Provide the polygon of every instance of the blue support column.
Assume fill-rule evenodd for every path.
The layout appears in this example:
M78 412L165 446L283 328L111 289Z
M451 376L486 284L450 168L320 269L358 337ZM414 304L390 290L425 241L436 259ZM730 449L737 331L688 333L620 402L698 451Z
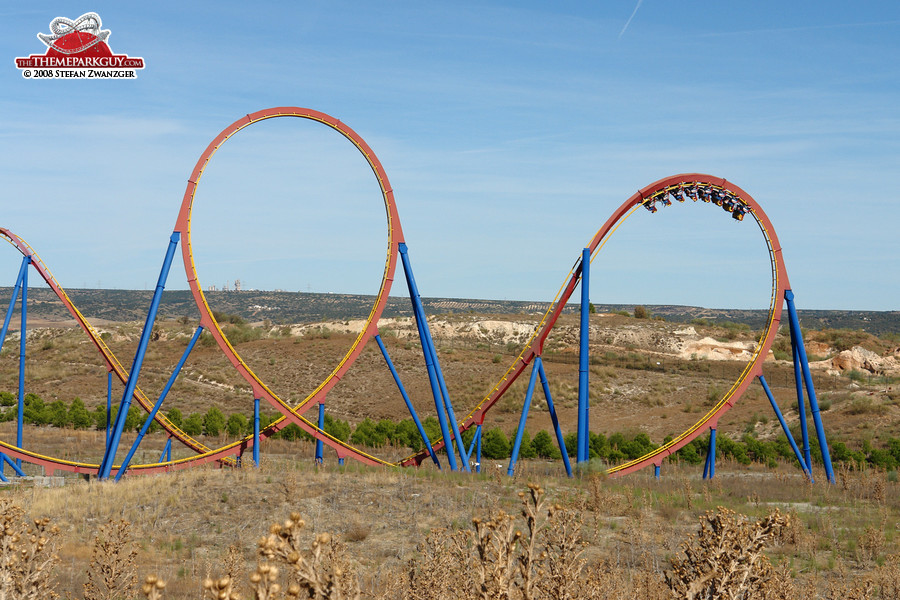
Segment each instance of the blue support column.
M589 285L590 263L590 248L584 248L582 253L581 268L581 311L580 330L579 373L577 453L577 463L583 463L589 461Z
M823 424L805 349L798 317L794 303L794 296L791 290L786 290L785 294L794 340L801 363L801 367L806 388L807 396L809 402L827 478L830 483L835 483L833 470Z
M482 424L477 425L477 432L476 461L476 472L479 473L481 472L482 457Z
M710 438L706 464L703 479L713 479L715 472L716 439L716 428L710 428Z
M375 339L403 398L414 422L421 438L433 461L440 470L441 466L428 437L411 401L389 356L385 345L379 335L375 335Z
M260 455L259 451L260 437L260 398L256 397L254 401L253 432L253 449L252 453L254 465L259 468L260 462Z
M475 450L476 446L480 449L482 426L480 422L476 427L475 433L467 453L470 458ZM480 473L480 452L479 450L477 457L475 466L476 470L476 473Z
M172 439L170 435L167 440L167 441L161 454L158 462L167 462L171 461L171 445Z
M8 464L20 478L26 476L20 467L16 462L10 459L6 454L0 453L0 463L4 464Z
M27 266L31 264L31 256L24 256L24 262L26 267L22 273L21 286L21 319L18 394L17 437L17 447L23 448L24 399L25 391L25 366L26 350L27 316L28 274ZM21 459L16 459L15 463L17 467L21 468Z
M107 400L106 423L106 436L105 447L107 450L109 446L111 427L112 393L112 373L111 369L108 373L107 388Z
M316 441L315 464L319 465L323 464L324 458L324 445L322 440L317 438ZM318 406L318 420L317 425L320 430L324 431L325 405L321 401Z
M411 267L406 244L401 242L398 247L410 295L414 315L417 325L435 405L449 464L451 471L456 471L458 467L454 453L453 445L445 411L445 405L434 362L434 355L430 347L429 341L431 337L422 306L420 297Z
M110 442L104 456L98 475L99 479L107 479L111 471L127 415L140 372L165 284L175 251L180 238L180 232L172 232L166 254L137 350L118 411Z
M24 276L30 263L30 257L24 256L11 295L10 303L6 313L3 325L0 331L0 351L2 349L11 320L22 282Z
M159 397L145 421L133 444L122 463L115 477L115 481L119 481L127 469L142 440L152 423L158 411L171 388L176 380L188 357L193 349L203 330L202 325L196 330L187 347L166 384Z
M803 456L800 451L793 436L788 427L781 411L763 375L759 375L759 380L781 425L784 432L800 464L802 469L812 483L813 479L811 469L805 461Z
M660 475L661 467L660 465L654 465L654 475L656 480L660 480Z
M536 362L533 366L527 390L513 447L507 472L509 476L513 475L521 444L532 397L534 392L538 373L538 365Z
M30 262L30 257L24 256L11 295L10 303L4 319L2 329L0 329L0 349L1 351L6 337L20 289L23 278L27 276L27 269ZM0 461L0 476L2 476L4 467L2 461ZM22 414L22 410L18 408L20 416ZM20 374L20 381L22 379Z
M710 456L709 451L708 449L705 461L703 475L702 477L704 480L708 478L710 461Z
M567 475L572 478L573 474L563 435L560 427L551 393L541 357L539 356L535 358L535 363L539 371L540 380L550 414L555 433L566 471Z
M429 331L427 341L433 360L444 406L447 413L448 423L458 450L465 471L470 471L469 464L469 458L466 453L460 430L455 415L447 386L444 378L442 372L435 347ZM424 310L422 313L424 319Z
M812 469L811 454L807 423L806 414L806 405L804 397L801 362L792 325L789 326L791 339L794 368L795 383L797 396L799 419L801 430L803 449L806 465L806 469L811 473Z

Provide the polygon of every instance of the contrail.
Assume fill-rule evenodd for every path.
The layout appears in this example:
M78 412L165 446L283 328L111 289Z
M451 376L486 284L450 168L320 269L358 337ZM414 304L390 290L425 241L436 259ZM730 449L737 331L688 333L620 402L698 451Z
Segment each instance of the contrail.
M629 26L641 5L644 0L638 0L638 1L631 15L623 27L617 39L621 39L621 38Z

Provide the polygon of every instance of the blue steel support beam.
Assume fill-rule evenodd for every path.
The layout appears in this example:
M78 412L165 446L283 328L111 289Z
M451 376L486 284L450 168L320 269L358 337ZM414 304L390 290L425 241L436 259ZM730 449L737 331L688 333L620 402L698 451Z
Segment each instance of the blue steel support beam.
M811 454L806 415L806 404L803 389L803 382L800 357L795 339L795 334L792 326L789 326L791 340L795 382L801 431L803 450L807 470L811 473L812 469Z
M30 263L30 257L24 256L12 292L9 306L5 316L4 322L0 334L0 349L1 351L5 340L11 320L20 289L23 278Z
M7 310L2 328L0 331L0 349L1 351L5 340L18 296L23 278L27 273L27 268L30 263L30 257L24 255L12 292L9 306ZM4 467L2 461L0 461L0 475L2 475ZM20 408L19 412L20 416L22 412Z
M434 365L444 405L448 418L448 425L451 426L451 431L460 455L463 465L465 471L470 471L469 462L469 457L465 450L465 445L462 439L448 390L437 355L436 349L430 334L430 330L427 330L428 334L427 338L429 349L432 355ZM424 309L422 313L424 319Z
M435 368L433 355L429 348L427 341L430 337L430 332L421 305L421 300L413 274L408 254L408 249L405 243L400 243L398 247L410 295L413 310L422 346L427 371L448 460L451 471L457 471L457 464L440 389Z
M323 464L324 458L324 445L322 440L317 438L316 442L315 461L317 465ZM319 429L324 431L325 421L325 406L323 402L320 402L318 406L318 420L317 425Z
M702 477L704 480L708 478L710 459L709 451L708 449L705 461L703 475Z
M478 424L467 452L467 456L471 457L472 456L477 444L479 443L479 438L481 434L481 424ZM480 464L476 463L476 472L480 472Z
M164 261L141 336L138 347L119 408L109 444L98 472L98 479L107 479L110 474L118 447L131 401L138 379L163 291L180 236L180 232L172 232Z
M759 375L759 380L781 425L784 432L800 464L801 468L812 483L813 481L811 469L804 460L804 457L797 445L795 440L787 425L782 413L763 375Z
M31 256L24 256L24 262L26 267L22 273L21 288L21 318L20 341L19 377L18 386L18 404L17 427L17 447L23 448L24 399L25 391L25 369L26 349L27 315L28 275L28 271L27 266L31 264ZM15 464L21 469L21 459L16 458Z
M577 450L577 463L583 463L589 461L589 285L590 263L590 248L584 248L582 253L581 268L581 308L580 331L579 370L578 415Z
M106 435L105 448L108 449L109 445L111 426L112 397L111 393L112 389L112 373L111 369L108 373L107 388L107 400L106 423Z
M538 371L538 366L536 362L532 367L532 370L527 390L513 447L507 472L510 477L514 474L515 464L517 460L528 414L537 379Z
M660 465L654 465L654 475L656 480L660 480L660 475L661 467Z
M481 472L482 455L482 424L478 424L476 434L477 439L476 454L476 472L479 473Z
M2 457L2 463L7 464L15 471L18 476L22 477L26 476L22 470L19 465L18 465L6 455L0 452L0 457Z
M547 403L558 444L566 470L567 476L573 477L573 474L563 435L560 427L551 393L541 357L539 356L535 358L535 363L539 371L540 380Z
M160 395L146 419L133 444L122 463L115 477L115 481L119 481L127 469L142 440L152 423L162 404L181 371L188 357L193 349L203 330L203 326L199 326L196 330Z
M441 469L440 463L433 449L429 439L410 399L401 381L398 373L389 356L385 345L379 335L375 335L375 340L379 347L400 392L403 398L420 435L434 463Z
M161 454L158 462L166 462L171 461L171 443L172 439L170 435L167 441Z
M713 479L715 472L716 439L716 428L710 428L710 438L707 458L707 462L703 478L706 479Z
M259 451L260 437L260 398L256 397L254 401L253 432L253 447L252 454L254 465L259 468L260 462L260 455Z
M816 430L819 445L827 478L830 483L835 483L833 470L823 424L805 349L798 317L794 302L794 296L791 290L786 290L785 294L791 326L794 333L794 340L800 359L808 399Z

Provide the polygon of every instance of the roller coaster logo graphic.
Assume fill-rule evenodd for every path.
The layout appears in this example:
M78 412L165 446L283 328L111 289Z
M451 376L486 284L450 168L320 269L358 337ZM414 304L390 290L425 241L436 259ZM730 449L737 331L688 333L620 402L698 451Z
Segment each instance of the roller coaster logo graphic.
M251 450L253 464L260 465L260 442L293 423L316 439L316 461L323 462L325 445L331 448L341 465L347 457L369 465L418 466L429 459L441 470L443 461L451 470L480 470L482 427L491 408L510 392L515 381L530 369L530 376L507 472L514 472L536 384L539 379L567 475L572 475L569 449L581 465L590 462L590 396L589 294L591 262L625 220L642 207L655 214L662 207L689 200L717 205L741 222L748 216L759 226L771 265L771 295L767 321L752 356L732 386L692 427L644 455L607 468L609 476L621 476L652 465L658 477L664 460L705 432L710 434L704 477L714 477L718 421L756 380L761 385L806 476L812 480L813 466L807 422L807 404L811 413L827 479L834 481L827 443L781 247L772 224L760 205L744 190L722 178L696 173L669 176L639 190L618 207L584 248L522 350L493 387L460 420L456 416L414 276L392 188L383 166L367 143L347 125L323 112L297 107L277 107L248 114L224 129L203 151L190 176L131 368L127 370L80 311L34 250L10 229L0 228L0 235L15 247L23 257L0 336L0 351L21 292L17 442L0 441L0 479L4 463L22 474L21 462L36 464L51 472L58 470L108 477L165 471L212 462L225 466L238 465ZM195 264L191 238L193 206L201 176L218 149L238 132L265 119L301 118L327 126L351 142L363 156L377 180L387 216L387 252L381 284L363 328L336 368L302 400L290 403L276 394L251 368L228 339L206 299ZM114 413L110 393L114 376L125 386L114 422L108 421L105 448L101 464L45 456L25 447L23 440L27 314L28 272L33 268L43 278L90 339L107 367L107 415ZM399 460L377 457L330 434L325 427L326 395L339 384L370 341L376 342L421 438L421 450ZM218 448L210 448L187 434L159 410L202 332L208 332L226 358L252 390L253 425L251 434ZM179 243L187 282L199 313L199 323L187 348L155 402L137 385L163 291ZM430 439L379 334L378 323L387 302L398 264L402 265L440 431L438 439ZM581 290L577 437L577 449L566 448L541 356L549 335L578 286ZM764 377L763 367L781 323L785 303L793 353L801 442L798 446ZM146 432L155 420L170 436L157 463L130 464ZM125 459L117 460L118 447L132 400L149 414ZM261 429L260 404L266 402L283 416ZM171 453L172 440L183 445L190 454L173 460ZM317 420L304 416L317 406Z
M38 33L37 38L47 46L45 55L33 55L15 58L16 67L21 70L24 78L136 78L136 71L144 68L144 58L114 54L108 45L108 41L111 31L102 29L102 22L98 13L88 12L73 20L65 17L57 17L49 23L50 34Z

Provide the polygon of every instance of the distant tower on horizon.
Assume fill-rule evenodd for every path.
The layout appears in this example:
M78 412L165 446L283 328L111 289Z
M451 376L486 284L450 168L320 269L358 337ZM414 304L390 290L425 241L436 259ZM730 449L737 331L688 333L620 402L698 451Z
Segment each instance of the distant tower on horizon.
M241 281L237 278L234 282L234 291L236 292L240 292L241 290Z

